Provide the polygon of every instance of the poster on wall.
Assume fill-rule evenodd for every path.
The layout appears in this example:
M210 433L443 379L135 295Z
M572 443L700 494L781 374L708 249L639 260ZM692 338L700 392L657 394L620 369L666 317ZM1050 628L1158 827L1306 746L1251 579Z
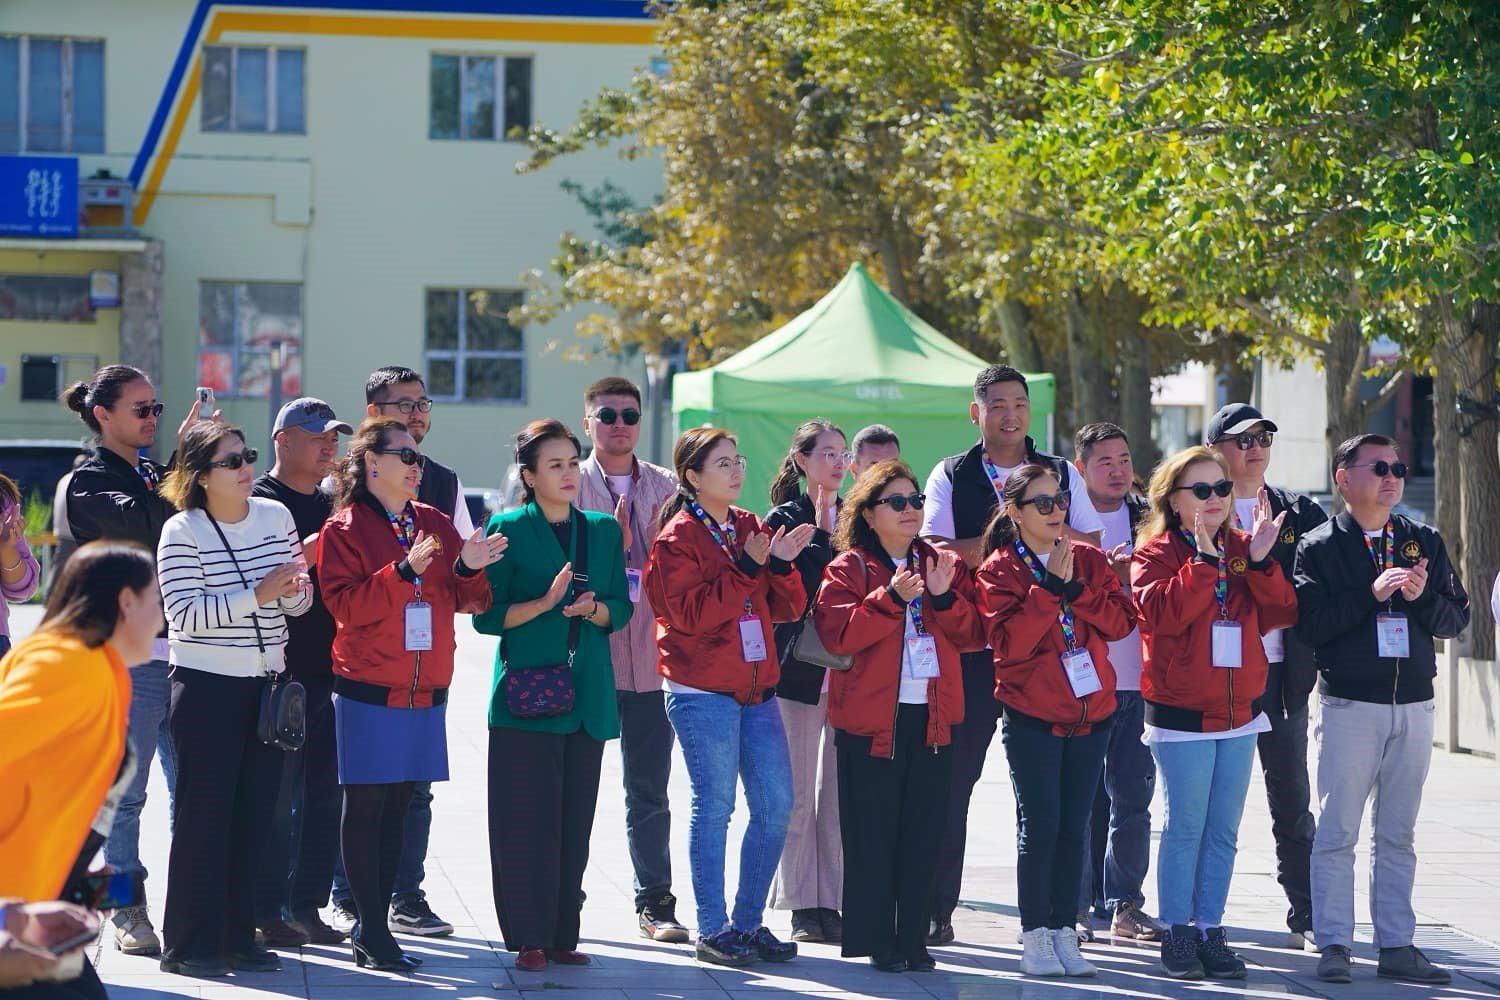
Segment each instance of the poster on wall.
M97 309L106 308L118 308L120 304L120 276L118 271L96 270L89 274L89 301L91 308Z

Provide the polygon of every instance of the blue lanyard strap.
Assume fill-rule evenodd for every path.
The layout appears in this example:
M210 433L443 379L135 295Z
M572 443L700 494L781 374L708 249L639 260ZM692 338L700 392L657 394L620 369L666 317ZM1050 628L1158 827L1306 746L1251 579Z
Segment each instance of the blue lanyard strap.
M1390 568L1393 561L1393 524L1389 519L1382 530L1378 550L1374 540L1362 532L1361 536L1379 574Z
M1227 619L1227 573L1228 557L1224 530L1221 528L1214 538L1220 552L1218 560L1215 594L1221 618ZM1181 534L1191 549L1196 553L1198 549L1197 541L1193 533L1183 528Z
M1058 618L1068 650L1076 649L1075 618L1068 601L1063 598ZM1045 580L1046 570L1038 556L1031 551L1019 537L1015 541L1015 548L1018 554L1031 570L1036 581L1041 584Z
M737 563L736 546L737 540L732 511L727 524L721 525L695 500L689 500L686 505L694 517L702 524L732 563ZM753 605L748 597L745 602L745 615L753 614Z

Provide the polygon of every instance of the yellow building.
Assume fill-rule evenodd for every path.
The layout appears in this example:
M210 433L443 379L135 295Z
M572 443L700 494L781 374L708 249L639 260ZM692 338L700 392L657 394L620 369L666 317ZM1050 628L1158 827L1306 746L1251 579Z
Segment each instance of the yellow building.
M536 176L514 170L527 151L512 134L538 120L561 128L602 85L622 86L653 58L654 25L639 0L420 0L220 3L199 0L8 0L0 5L0 153L76 157L81 179L107 172L130 183L131 204L114 208L86 190L79 238L0 236L0 438L76 437L77 418L39 396L51 356L59 384L99 364L123 359L154 372L170 414L185 412L197 384L214 386L226 418L245 427L254 445L268 444L274 342L283 345L282 395L319 394L352 419L363 410L363 380L374 367L395 363L424 371L436 405L429 448L473 486L497 485L508 461L510 436L527 419L550 414L578 428L583 384L615 370L645 384L641 362L625 363L574 337L577 313L519 330L505 317L528 270L546 267L564 230L586 231L591 221L561 181L593 188L608 179L644 203L660 188L659 167L604 151L582 154ZM97 271L96 282L120 274L121 307L75 307L79 288Z

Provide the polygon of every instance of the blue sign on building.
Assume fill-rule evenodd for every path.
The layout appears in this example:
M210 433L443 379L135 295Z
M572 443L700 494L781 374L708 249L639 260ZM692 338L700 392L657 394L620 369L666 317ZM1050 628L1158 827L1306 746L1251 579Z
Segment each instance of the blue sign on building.
M78 233L78 165L75 157L2 155L0 159L0 236L76 237Z

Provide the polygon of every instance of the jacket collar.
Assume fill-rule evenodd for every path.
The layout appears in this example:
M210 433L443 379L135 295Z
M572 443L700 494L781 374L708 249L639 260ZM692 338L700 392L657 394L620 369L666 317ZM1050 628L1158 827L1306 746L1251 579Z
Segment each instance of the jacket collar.
M542 550L547 553L553 571L559 571L572 558L572 552L564 552L559 544L550 522L542 512L536 502L532 501L522 509L528 523L537 537ZM570 517L573 523L572 549L576 550L577 540L577 532L585 529L577 508L570 506ZM574 566L575 572L580 568Z
M598 461L595 453L591 453L581 464L580 469L586 477L592 478L596 477L599 484L608 494L613 495L607 475ZM642 476L642 466L638 457L632 454L632 467L631 476L633 486L640 483Z

